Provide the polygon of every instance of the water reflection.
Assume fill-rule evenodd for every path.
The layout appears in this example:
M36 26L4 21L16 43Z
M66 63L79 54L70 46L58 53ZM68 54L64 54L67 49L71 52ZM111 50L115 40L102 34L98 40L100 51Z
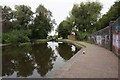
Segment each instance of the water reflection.
M3 47L2 64L2 76L7 78L10 77L31 77L35 78L39 77L37 78L43 77L47 77L46 74L50 74L54 68L58 68L63 63L71 58L79 49L80 48L78 48L73 45L66 43L49 42L47 43L43 43L31 45L12 46L9 46Z
M53 63L51 62L57 58L55 57L53 52L51 48L46 46L48 45L46 44L42 44L44 43L40 44L36 44L32 46L32 53L34 54L32 54L34 57L35 63L36 61L37 67L36 68L38 73L42 76L43 76L49 71L53 68Z
M78 48L73 45L69 43L67 46L66 43L61 43L63 44L59 44L59 47L57 49L61 57L65 60L68 60L80 49ZM69 45L69 46L68 47L68 45Z

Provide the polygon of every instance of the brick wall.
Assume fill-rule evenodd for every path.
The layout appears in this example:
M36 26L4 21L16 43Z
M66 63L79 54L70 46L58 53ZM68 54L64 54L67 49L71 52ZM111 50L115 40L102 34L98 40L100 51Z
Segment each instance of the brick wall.
M75 35L68 35L68 37L67 35L68 39L75 39L76 38Z

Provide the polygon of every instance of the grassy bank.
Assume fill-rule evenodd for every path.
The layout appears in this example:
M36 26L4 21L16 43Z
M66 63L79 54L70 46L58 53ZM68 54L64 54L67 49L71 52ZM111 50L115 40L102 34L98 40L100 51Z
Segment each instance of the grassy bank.
M36 39L38 40L33 40L32 44L43 43L45 43L49 41L48 39ZM4 46L11 45L20 45L31 44L31 42L27 42L23 43L19 43L15 44L11 43L7 44L0 44L0 46Z
M60 39L56 41L67 42L74 43L82 47L86 47L86 46L78 42L80 42L80 41L68 39Z
M0 44L0 46L13 45L21 45L30 44L34 44L45 43L51 40L47 39L36 39L38 40L33 40L32 43L30 42L21 43L17 44L11 44L13 43L7 44ZM67 42L71 43L76 44L82 47L86 47L86 46L80 43L79 42L81 41L67 39L58 39L57 41L63 42Z

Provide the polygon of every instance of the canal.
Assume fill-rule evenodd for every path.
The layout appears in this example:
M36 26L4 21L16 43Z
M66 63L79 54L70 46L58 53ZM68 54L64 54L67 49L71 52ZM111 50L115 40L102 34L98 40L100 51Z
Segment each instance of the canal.
M48 43L31 44L22 45L18 46L4 46L2 49L2 77L5 78L45 78L45 77L47 78L49 74L53 73L54 70L58 69L64 65L67 61L81 49L81 47L78 47L70 43L56 42L46 42Z

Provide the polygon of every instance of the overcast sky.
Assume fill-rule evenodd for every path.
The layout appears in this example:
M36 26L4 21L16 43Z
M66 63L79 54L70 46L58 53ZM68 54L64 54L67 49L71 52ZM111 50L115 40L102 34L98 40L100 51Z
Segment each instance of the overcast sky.
M13 9L15 5L21 5L23 4L31 7L32 11L35 12L35 9L41 4L42 4L48 9L52 12L53 18L53 20L54 18L57 24L58 24L68 16L70 11L71 11L72 8L74 3L77 3L89 1L97 1L95 0L0 0L0 5L4 6L5 5L9 6ZM102 3L103 4L103 8L101 12L103 14L105 14L114 3L116 0L96 0ZM55 33L54 30L51 34L53 35Z

